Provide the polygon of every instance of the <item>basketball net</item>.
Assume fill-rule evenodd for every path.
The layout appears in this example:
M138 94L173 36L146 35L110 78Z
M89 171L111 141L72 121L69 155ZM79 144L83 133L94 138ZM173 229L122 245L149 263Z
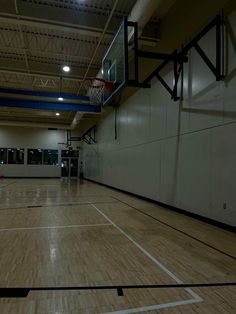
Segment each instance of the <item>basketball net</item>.
M91 102L96 103L94 104L99 104L103 103L104 97L105 95L110 94L115 90L115 83L111 82L101 78L94 77L92 78L87 78L83 83L85 88L88 92L88 96L90 97Z

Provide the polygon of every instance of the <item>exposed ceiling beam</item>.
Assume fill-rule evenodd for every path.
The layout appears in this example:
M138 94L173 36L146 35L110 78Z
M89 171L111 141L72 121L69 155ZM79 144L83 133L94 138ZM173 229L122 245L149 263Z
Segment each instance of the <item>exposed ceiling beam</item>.
M25 39L23 34L22 32L22 28L20 24L18 22L17 24L19 31L21 40L23 47L26 47L25 43ZM24 50L23 52L26 66L28 73L30 73L29 62L27 54L28 53ZM17 0L14 0L15 8L17 17L17 19L19 15L17 3ZM32 90L33 88L33 83L32 85Z
M64 53L55 52L49 51L43 51L27 48L16 47L6 46L0 46L0 51L3 51L7 53L11 53L14 48L18 51L24 54L24 53L28 53L28 52L34 55L43 55L45 58L54 56L52 57L59 59L63 59L65 55ZM89 57L83 56L74 55L66 54L67 59L70 60L81 62L86 61L88 62L90 59Z
M26 26L43 28L46 29L50 29L55 30L61 32L67 32L74 33L78 35L88 36L95 37L99 38L101 35L103 31L103 29L93 28L89 27L85 27L81 25L69 24L71 23L58 22L45 19L41 19L33 17L29 17L20 15L3 13L0 13L0 22L8 23L13 24L18 24ZM114 32L107 32L105 36L103 38L110 41L114 34Z
M15 74L19 74L31 76L42 78L43 77L49 79L56 79L60 80L61 76L51 72L42 72L38 71L30 72L30 74L22 69L16 68L0 68L0 72L4 73ZM82 81L83 76L73 76L67 75L62 77L64 81L65 80L73 80L79 82L77 81Z

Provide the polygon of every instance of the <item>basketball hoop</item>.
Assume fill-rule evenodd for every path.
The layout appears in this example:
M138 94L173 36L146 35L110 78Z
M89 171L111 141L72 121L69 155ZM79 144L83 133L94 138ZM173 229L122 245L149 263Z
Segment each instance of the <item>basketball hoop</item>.
M99 104L103 103L104 95L108 93L108 94L112 93L115 89L115 83L103 79L101 78L94 77L90 78L87 78L84 82L84 86L88 91L88 95L90 98L91 102L96 103L94 104Z

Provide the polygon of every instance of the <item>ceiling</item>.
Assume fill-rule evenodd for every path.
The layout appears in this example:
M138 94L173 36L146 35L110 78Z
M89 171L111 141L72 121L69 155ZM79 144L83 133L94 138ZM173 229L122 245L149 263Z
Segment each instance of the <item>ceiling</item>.
M123 17L129 15L138 0L71 0L1 0L0 13L0 125L9 125L47 127L66 129L83 126L83 130L91 126L93 116L99 116L98 112L94 114L74 110L60 111L60 116L55 116L56 110L21 108L14 106L9 107L2 101L3 95L1 91L4 88L28 91L35 93L48 93L56 95L63 93L73 94L72 100L67 100L69 104L83 103L77 95L85 96L87 92L82 83L85 77L93 77L97 75L101 67L101 62L105 52L118 28ZM214 0L216 1L197 0L187 4L185 0L152 0L160 4L146 26L143 35L143 42L154 35L150 32L158 25L161 38L156 47L152 47L151 42L149 47L145 46L146 50L170 53L188 39L197 31L230 0ZM144 60L140 69L140 75L145 77L156 66L152 61ZM62 72L62 67L66 64L72 68L69 73ZM45 97L37 96L34 100L43 101L51 101ZM50 100L58 104L57 96ZM107 28L105 27L109 19L110 21ZM161 17L161 24L157 23ZM11 97L17 98L16 94ZM19 99L23 98L22 94Z
M113 14L105 35L99 44L101 36L115 1L107 0L51 0L47 1L41 0L1 0L0 15L0 88L6 88L59 93L68 93L85 95L86 91L81 83L85 76L90 77L96 76L101 66L101 61L104 54L123 17L129 14L137 0L119 1ZM59 118L55 116L55 111L13 108L9 108L0 106L0 123L5 121L40 122L66 125L70 126L77 112L62 112ZM62 71L62 66L66 64L71 67L71 71L67 74ZM96 47L97 51L92 61L92 59Z

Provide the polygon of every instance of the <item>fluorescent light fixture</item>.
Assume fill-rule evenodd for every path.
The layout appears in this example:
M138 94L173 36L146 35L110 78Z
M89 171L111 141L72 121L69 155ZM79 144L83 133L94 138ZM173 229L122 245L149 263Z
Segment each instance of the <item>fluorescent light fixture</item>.
M63 71L66 72L70 72L70 67L66 65L64 66L63 67Z
M63 101L64 99L61 97L58 98L59 101Z
M56 116L60 116L60 112L59 114L57 111Z

